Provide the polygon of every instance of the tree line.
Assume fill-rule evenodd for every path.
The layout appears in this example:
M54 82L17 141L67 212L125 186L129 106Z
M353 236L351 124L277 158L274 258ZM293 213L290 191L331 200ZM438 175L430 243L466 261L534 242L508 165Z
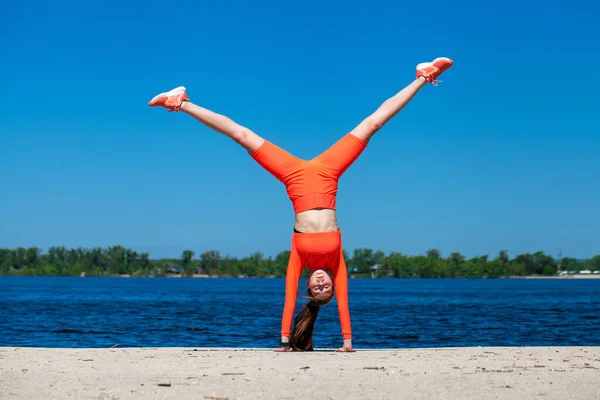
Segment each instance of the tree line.
M61 276L80 276L83 272L87 276L112 276L119 275L142 276L167 276L172 275L191 276L198 275L240 277L284 277L290 251L282 251L274 257L265 257L260 251L243 258L224 256L214 249L197 254L191 250L184 250L180 258L151 259L149 253L140 253L122 246L112 246L107 248L77 249L55 246L44 252L39 248L0 249L0 275ZM435 278L496 277L541 275L546 276L556 275L559 271L600 270L600 255L583 260L567 257L558 260L542 252L520 254L510 258L506 250L501 250L496 257L482 256L468 258L458 252L454 252L445 257L436 249L431 249L422 255L408 255L397 252L385 253L366 248L354 249L352 256L344 252L349 274L358 277Z

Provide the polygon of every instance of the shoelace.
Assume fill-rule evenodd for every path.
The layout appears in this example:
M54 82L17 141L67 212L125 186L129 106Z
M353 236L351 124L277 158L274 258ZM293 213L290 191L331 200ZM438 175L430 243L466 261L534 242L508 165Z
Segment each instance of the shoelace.
M437 73L433 73L435 74L426 75L422 75L428 82L435 86L438 86L439 83L444 82L441 80L434 79L441 74Z
M440 80L435 79L441 74L441 71L440 70L436 68L435 71L430 74L426 78L429 82L435 86L439 86L437 85L443 81Z

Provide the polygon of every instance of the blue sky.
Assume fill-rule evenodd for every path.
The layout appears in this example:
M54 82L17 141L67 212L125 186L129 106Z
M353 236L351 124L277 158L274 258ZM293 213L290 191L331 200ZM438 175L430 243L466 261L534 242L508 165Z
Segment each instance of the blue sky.
M414 78L414 65L443 55L455 60L439 87L428 86L375 137L365 152L341 179L337 210L347 250L361 247L415 254L437 247L445 255L457 250L470 257L508 249L510 255L541 250L556 255L561 245L566 256L585 257L600 254L600 130L598 106L600 50L594 25L600 6L594 1L417 2L373 1L360 3L311 1L292 3L278 1L160 2L43 2L39 1L8 2L0 18L1 67L0 71L0 247L35 246L103 247L118 244L150 252L152 257L179 256L183 249L216 249L232 256L246 256L258 250L269 256L289 247L294 213L283 186L257 165L239 146L187 116L149 108L146 103L157 93L184 84L194 102L226 115L302 158L318 155Z

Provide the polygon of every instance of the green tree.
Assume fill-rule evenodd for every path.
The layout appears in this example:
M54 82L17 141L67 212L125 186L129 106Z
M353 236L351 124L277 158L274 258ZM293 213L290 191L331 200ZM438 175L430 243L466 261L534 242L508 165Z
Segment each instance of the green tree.
M282 277L286 276L287 269L289 261L290 253L288 249L277 254L274 261L272 266L273 270L273 274L277 277Z
M195 254L195 252L191 250L184 250L182 254L182 265L184 266L189 265L192 261L193 257Z
M540 251L535 253L534 253L533 257L535 269L535 273L539 275L555 275L557 271L557 266L556 262L553 257L547 255Z
M192 262L195 254L195 252L191 250L184 250L182 254L182 259L183 273L186 276L191 276L194 272L194 267Z
M441 257L441 252L437 249L428 249L426 253L427 257L434 259L440 259Z
M147 270L150 264L149 255L150 254L146 252L142 252L140 256L140 265L142 269Z
M242 260L241 271L243 275L250 276L259 276L260 274L261 266L264 265L264 255L260 252L256 252L249 257Z
M66 256L67 250L64 246L60 246L58 247L51 247L48 252L49 256L49 263L51 264L64 263L66 260Z
M221 264L222 258L219 251L215 250L210 250L205 252L200 255L200 268L201 272L211 275L219 275L221 271Z
M562 257L560 264L561 270L566 271L575 270L579 270L580 268L580 264L577 259L568 257L564 257L563 259Z
M371 269L374 265L383 263L385 259L385 254L381 251L375 251L374 253L372 249L364 248L354 249L354 254L352 258L352 265L358 268L361 273L370 273Z
M111 274L115 274L120 273L127 270L126 261L126 253L127 249L119 245L109 247L105 253L107 261L107 267Z
M452 264L454 267L458 267L463 261L464 263L465 258L461 253L457 252L452 252L454 253L451 253L449 260Z
M386 264L392 267L393 275L398 278L404 278L413 277L415 273L413 269L410 261L410 257L397 252L392 252L386 259Z
M508 251L506 250L501 250L499 253L499 254L498 258L503 265L507 265L508 264L510 260L508 255Z
M593 257L591 261L591 269L598 270L600 270L600 255L597 255Z
M36 247L31 247L33 248L28 248L26 252L26 265L29 267L33 268L37 267L40 263L40 259L41 249L40 249Z
M0 274L3 275L7 275L10 270L10 261L12 257L12 250L8 249L0 249Z
M22 269L26 267L27 263L27 249L26 249L22 247L18 247L14 253L13 252L14 257L13 261L12 266L15 269Z

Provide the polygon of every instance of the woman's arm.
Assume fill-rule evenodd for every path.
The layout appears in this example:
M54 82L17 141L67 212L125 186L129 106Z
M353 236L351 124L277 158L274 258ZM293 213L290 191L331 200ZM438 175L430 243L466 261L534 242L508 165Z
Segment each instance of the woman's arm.
M300 256L297 252L293 243L292 243L286 276L286 287L285 300L282 318L281 333L281 343L289 343L289 338L291 326L296 304L299 277L302 269ZM289 345L286 346L281 345L279 351L289 351Z
M342 249L340 252L340 259L337 268L332 268L331 271L334 277L336 299L338 304L338 309L343 340L343 347L337 350L340 351L345 351L349 352L353 351L352 346L352 337L351 322L348 301L348 280L347 269Z

